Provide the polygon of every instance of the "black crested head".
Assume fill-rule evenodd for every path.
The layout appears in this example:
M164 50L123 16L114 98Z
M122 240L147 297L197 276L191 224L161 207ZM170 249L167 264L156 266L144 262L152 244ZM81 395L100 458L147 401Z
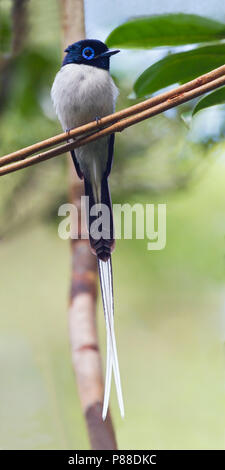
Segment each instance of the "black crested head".
M109 70L110 60L110 56L115 54L119 52L119 50L109 50L107 46L102 42L98 40L88 39L76 42L70 45L65 49L66 55L64 58L62 65L63 66L74 63L75 64L83 64Z

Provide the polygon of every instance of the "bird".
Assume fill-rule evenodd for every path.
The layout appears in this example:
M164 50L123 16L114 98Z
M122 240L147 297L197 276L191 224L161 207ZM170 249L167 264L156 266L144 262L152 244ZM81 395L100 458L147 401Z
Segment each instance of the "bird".
M113 216L108 180L112 165L114 148L114 133L71 151L71 155L78 177L84 180L85 194L88 198L89 203L87 207L87 225L92 252L97 256L97 260L106 326L107 346L105 386L102 414L102 420L106 419L109 403L112 375L113 370L121 417L124 417L124 406L120 374L114 327L114 309L113 280L111 254L115 246ZM105 43L96 39L84 39L71 44L64 50L65 54L61 68L56 75L51 90L51 96L56 113L64 131L68 131L74 128L99 119L114 112L117 99L119 92L110 74L110 58L120 50L110 50ZM95 206L101 211L101 235L93 229L99 211L95 212Z

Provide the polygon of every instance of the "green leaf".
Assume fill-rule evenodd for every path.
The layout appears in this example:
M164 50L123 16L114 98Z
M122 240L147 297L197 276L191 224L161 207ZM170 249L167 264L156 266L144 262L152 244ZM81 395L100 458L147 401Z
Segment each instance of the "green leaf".
M195 107L193 111L192 116L193 116L199 111L212 106L223 104L225 103L225 86L222 87L212 92L200 100Z
M154 64L145 70L138 78L134 85L134 89L137 97L142 97L148 95L161 89L176 83L184 83L212 70L224 64L225 52L225 44L220 44L220 45L200 47L190 51L169 55Z
M106 41L108 46L128 48L148 48L162 46L175 46L189 44L193 44L212 41L225 38L225 24L205 17L194 15L188 15L179 13L177 14L168 14L137 18L129 21L119 26L111 32Z

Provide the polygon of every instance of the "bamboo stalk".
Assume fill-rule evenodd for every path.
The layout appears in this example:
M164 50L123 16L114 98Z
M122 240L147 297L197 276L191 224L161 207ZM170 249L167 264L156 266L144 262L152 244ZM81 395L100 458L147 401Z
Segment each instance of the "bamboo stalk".
M96 257L91 253L89 239L81 239L81 235L86 229L81 223L81 196L83 192L83 182L77 177L70 155L69 158L69 190L71 202L76 205L79 213L78 239L71 241L71 260L72 264L69 309L69 329L73 367L76 377L81 404L87 427L92 449L116 449L117 447L110 412L105 422L101 420L104 385L102 374L101 356L98 344L96 321L97 275L97 268ZM64 47L69 44L85 37L83 0L61 0L63 19L63 25Z
M0 158L0 176L7 174L49 159L86 144L113 133L120 132L129 127L149 118L157 115L167 110L189 101L205 93L213 90L225 84L225 74L221 76L205 83L204 75L195 80L195 88L192 88L191 82L186 83L187 91L184 91L183 85L169 92L161 94L149 100L147 109L144 108L142 111L132 115L87 136L81 138L71 143L68 143L27 158L24 160L14 161L21 158L17 152L4 156ZM96 122L94 122L77 128L70 132L70 137L75 130L78 135L82 134L87 131L87 127L94 125L96 129ZM108 118L113 119L114 116L119 114L115 113L110 116L103 118L100 122ZM127 112L128 108L119 112L123 115L123 111ZM68 134L64 133L63 135L68 139ZM145 105L144 101L138 105Z

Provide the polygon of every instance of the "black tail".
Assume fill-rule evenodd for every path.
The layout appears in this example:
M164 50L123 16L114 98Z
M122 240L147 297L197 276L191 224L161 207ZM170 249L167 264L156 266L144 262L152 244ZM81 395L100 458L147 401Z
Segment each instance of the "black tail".
M88 226L89 238L92 249L99 259L103 261L107 261L114 247L115 242L114 237L114 230L112 208L111 200L109 190L107 177L104 175L102 179L101 186L101 200L100 204L104 204L109 210L102 208L98 208L95 213L91 215L91 210L96 203L94 196L92 186L90 182L84 178L85 190L85 195L89 196L88 217ZM99 223L97 222L99 218Z

